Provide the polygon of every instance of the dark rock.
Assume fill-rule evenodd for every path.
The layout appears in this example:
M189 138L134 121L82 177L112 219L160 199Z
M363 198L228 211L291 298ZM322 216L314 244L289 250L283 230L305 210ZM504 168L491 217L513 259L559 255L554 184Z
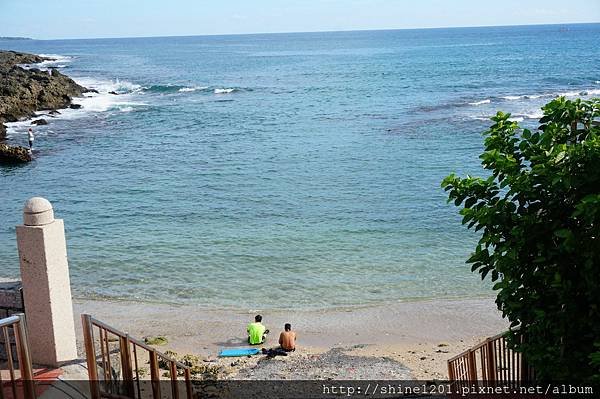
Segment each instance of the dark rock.
M18 65L37 63L50 59L31 54L0 50L0 119L9 122L13 122L25 118L34 117L36 111L45 110L52 110L69 107L72 97L80 96L88 90L75 82L55 69L50 72L37 69L24 69Z
M0 140L3 140L6 136L6 126L3 124L4 120L2 119L0 119Z
M83 107L79 104L71 104L70 103L69 108L74 109L80 109Z
M98 90L94 89L89 89L88 88L87 93L93 93L97 94L99 93Z
M114 91L109 91L108 94L116 95L120 94Z
M7 66L12 66L18 64L30 64L39 63L46 60L53 60L53 59L32 54L25 53L21 53L14 51L0 51L0 67Z
M39 119L31 122L32 125L46 125L49 123L44 119Z
M32 160L31 154L27 148L18 146L11 146L4 144L0 144L0 162L7 163L19 163L28 162Z
M62 114L57 110L51 110L47 113L50 115L57 115Z

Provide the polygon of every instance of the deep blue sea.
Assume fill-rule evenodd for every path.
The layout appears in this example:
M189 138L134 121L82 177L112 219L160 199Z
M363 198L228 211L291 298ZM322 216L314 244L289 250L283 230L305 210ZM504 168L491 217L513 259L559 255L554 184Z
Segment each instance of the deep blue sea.
M0 48L55 55L57 61L40 66L53 66L100 94L74 100L84 108L64 111L58 118L47 117L49 125L36 127L35 162L21 166L0 166L0 277L17 276L19 268L14 226L21 223L22 205L30 196L44 196L54 204L56 216L65 219L73 291L77 297L129 299L143 301L196 304L216 308L255 309L282 308L331 308L430 298L490 296L493 292L464 264L478 237L461 226L456 207L448 203L439 182L450 172L481 174L478 156L482 149L482 134L496 110L510 111L521 124L535 128L541 105L562 94L571 98L600 96L600 24L580 25L185 37L46 41L0 41ZM26 145L28 121L10 124L8 143Z

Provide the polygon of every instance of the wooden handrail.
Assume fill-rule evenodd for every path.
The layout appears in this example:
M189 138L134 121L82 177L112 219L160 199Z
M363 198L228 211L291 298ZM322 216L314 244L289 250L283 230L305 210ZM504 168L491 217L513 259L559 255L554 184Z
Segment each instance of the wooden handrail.
M171 387L171 394L173 398L180 398L179 387L185 387L185 397L189 399L193 397L190 368L184 364L115 328L86 314L82 314L82 319L86 356L90 385L91 399L99 399L104 397L117 398L127 398L132 399L141 396L140 389L140 372L138 358L138 348L144 350L148 356L150 367L150 380L153 398L161 398L161 392L159 359L168 363L168 370ZM110 355L115 352L110 350L108 333L114 336L119 343L118 353L120 358L121 380L113 379ZM99 333L98 338L101 356L99 361L97 356L94 335L95 328ZM102 362L103 376L103 385L98 375L98 361ZM185 385L179 384L178 375L178 369L183 370L183 381ZM117 383L125 392L114 392L113 387Z
M468 349L461 353L449 359L448 362L451 362L457 359L468 355L468 353L476 350L486 345L489 340L497 340L505 336L506 333L501 333L491 337L487 338L486 340L477 344L473 347L469 349Z
M457 385L480 385L495 386L497 382L516 384L534 378L534 372L527 364L522 354L509 348L505 338L506 332L487 339L448 360L448 374L450 382Z

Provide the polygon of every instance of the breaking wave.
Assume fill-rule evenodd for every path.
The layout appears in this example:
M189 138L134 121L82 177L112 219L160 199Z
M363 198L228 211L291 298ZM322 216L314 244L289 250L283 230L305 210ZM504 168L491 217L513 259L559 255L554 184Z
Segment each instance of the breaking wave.
M491 103L491 100L489 99L479 101L471 102L470 101L469 105L475 105L473 106L487 104Z
M563 96L566 97L585 97L597 95L600 95L600 89L582 89L584 90L571 91L557 92L537 94L513 95L501 96L500 99L508 101L523 100L531 99L548 98L554 98Z
M237 91L237 89L235 88L215 88L214 90L214 94L228 94Z
M193 87L183 87L178 90L178 92L188 92L203 91L209 89L209 87L207 86L195 86Z

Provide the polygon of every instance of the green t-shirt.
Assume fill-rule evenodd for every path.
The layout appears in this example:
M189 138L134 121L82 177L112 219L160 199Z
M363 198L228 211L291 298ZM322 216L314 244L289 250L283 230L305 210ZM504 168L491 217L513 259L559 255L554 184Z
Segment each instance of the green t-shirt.
M249 335L249 343L252 344L259 344L263 342L263 336L266 330L265 326L262 323L258 322L253 322L248 325L247 330L247 331Z

